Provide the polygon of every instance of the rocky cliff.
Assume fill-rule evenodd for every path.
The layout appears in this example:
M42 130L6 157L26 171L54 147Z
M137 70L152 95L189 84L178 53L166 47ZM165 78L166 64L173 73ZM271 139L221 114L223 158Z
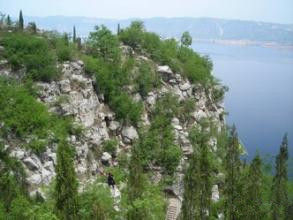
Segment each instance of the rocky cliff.
M80 183L80 191L87 183L92 182L104 172L104 168L108 166L118 166L117 155L123 152L129 155L131 147L135 140L139 138L138 129L150 125L150 113L155 104L158 99L168 93L170 93L178 97L179 101L183 101L189 99L193 100L195 104L195 110L190 114L191 118L187 121L175 117L171 120L175 135L175 141L182 150L184 155L176 171L174 184L167 189L170 200L167 217L169 219L175 219L179 213L183 192L183 166L188 157L192 152L192 147L188 138L188 132L191 127L197 124L202 118L210 118L216 124L219 130L225 124L224 119L224 109L222 103L216 103L211 96L211 88L207 89L199 84L192 84L178 73L172 71L169 66L162 66L154 64L157 72L160 76L162 86L148 93L145 99L130 86L127 89L134 101L142 101L144 108L141 120L143 122L136 127L122 123L115 116L115 114L105 102L104 95L96 92L96 83L95 79L85 74L84 63L80 60L76 61L59 64L62 69L62 75L60 80L47 83L37 83L38 89L38 101L47 104L50 111L62 116L72 117L75 123L81 127L83 131L79 136L71 135L68 140L75 149L75 167ZM42 186L50 184L56 174L55 171L57 146L54 144L46 147L46 151L38 155L27 149L20 147L11 140L7 140L5 144L9 150L11 155L19 159L24 166L29 186L29 190L32 195L38 192L42 194ZM118 147L114 157L110 152L103 151L102 146L104 142L114 138L118 141ZM13 76L13 72L5 67L6 63L4 59L1 63L0 75ZM160 167L153 167L152 171L154 175L153 181L158 183L162 175ZM217 152L217 142L215 138L211 138L210 143L211 151ZM219 200L218 185L213 186L213 200ZM149 61L149 58L142 56L134 56L138 63L140 60ZM119 192L113 192L113 195L119 197Z

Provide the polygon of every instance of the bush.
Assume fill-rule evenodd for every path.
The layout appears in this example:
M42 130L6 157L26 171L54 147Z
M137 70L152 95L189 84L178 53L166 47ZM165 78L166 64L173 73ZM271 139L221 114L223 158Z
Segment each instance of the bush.
M128 93L124 92L125 88L131 81L130 77L130 73L134 66L134 59L128 59L123 65L118 63L116 64L112 64L98 58L89 57L88 55L84 57L86 68L86 72L89 74L95 74L96 82L96 92L104 94L105 100L109 105L111 109L115 112L117 119L136 125L140 121L140 117L142 112L142 103L135 102Z
M80 205L79 216L83 219L115 219L116 213L114 209L113 208L114 204L114 200L111 196L109 188L107 188L102 185L95 184L88 186L85 191L81 194L79 199Z
M103 144L103 150L111 154L111 155L115 155L118 143L119 142L115 139L110 139L112 140L106 140Z
M2 128L6 134L12 133L21 138L27 135L36 135L39 137L46 137L48 131L50 127L50 116L46 107L46 106L35 100L35 98L30 95L26 89L21 86L14 83L10 83L0 78L0 119L4 124L4 128Z
M117 36L113 35L109 29L107 29L103 24L101 27L97 26L95 28L95 32L91 32L87 43L88 50L87 48L88 53L95 57L99 57L109 62L115 62L119 61L120 57L120 53L119 42Z
M139 49L143 42L144 28L143 22L139 21L133 21L129 27L125 29L119 34L119 38L125 45L129 45L131 47L135 50Z
M147 62L142 62L139 66L138 73L135 80L137 90L142 97L145 98L150 91L155 88L158 87L160 82L159 77L157 74Z
M141 114L143 109L142 103L138 103L132 100L132 99L129 95L125 93L115 95L111 96L110 107L115 111L117 119L125 121L126 123L130 123L136 125L137 125L141 118Z
M0 43L5 47L5 52L4 56L7 58L14 71L24 67L26 72L26 76L36 81L40 81L39 80L47 82L56 79L59 75L56 66L56 60L53 51L49 47L48 41L44 38L39 37L23 33L8 33L2 38Z

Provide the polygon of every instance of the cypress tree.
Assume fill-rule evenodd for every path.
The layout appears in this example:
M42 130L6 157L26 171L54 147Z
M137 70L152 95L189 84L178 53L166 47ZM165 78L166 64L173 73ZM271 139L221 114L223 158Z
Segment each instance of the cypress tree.
M74 25L73 27L73 41L75 44L76 40L76 29Z
M203 123L200 130L193 128L190 133L190 140L192 144L194 150L191 158L190 163L185 176L184 187L184 198L182 208L182 216L184 220L203 219L209 219L208 213L210 213L211 202L212 186L212 174L213 170L211 161L211 151L210 153L208 142L211 136L208 128L208 123Z
M283 138L282 143L280 147L280 151L276 158L275 173L275 175L273 179L272 190L272 202L271 206L272 214L272 219L275 220L280 219L284 219L286 214L287 211L288 213L288 192L287 183L288 179L287 175L287 171L288 149L288 143L287 134L285 134Z
M9 15L7 15L6 21L6 25L9 27L11 27L12 23L11 19Z
M79 36L76 40L77 42L77 46L78 50L81 50L82 48L81 42L81 38Z
M117 35L119 35L121 31L120 27L120 23L118 23L117 30Z
M74 169L73 154L72 150L66 141L62 140L58 145L57 154L57 164L55 169L56 171L56 181L55 190L56 202L55 207L57 214L63 219L76 219L78 210L77 197L78 191L78 183L76 178L76 174Z
M242 197L241 172L240 174L241 168L240 153L238 136L235 125L233 125L229 138L227 149L224 166L226 171L224 192L225 196L225 219L232 220L240 219L237 217L240 215L239 210Z
M23 17L22 10L20 10L19 17L19 21L18 22L19 26L19 30L23 30L24 28L24 21Z
M195 153L193 153L190 158L189 165L184 177L184 190L182 207L182 211L181 215L183 220L190 220L195 219L196 211L198 205L197 200L198 178L197 180L198 174L198 170L199 164L197 159Z
M143 207L137 209L134 205L135 200L140 199L143 195L144 190L145 186L144 184L146 180L143 174L143 169L141 160L141 156L139 151L139 147L138 145L134 145L132 149L132 153L131 158L129 165L129 166L128 187L127 185L128 190L127 195L128 193L128 201L130 206L132 206L131 210L128 213L128 217L127 219L131 220L144 219L144 218L147 214L148 213L144 213Z
M263 214L261 210L262 202L262 178L263 178L261 169L262 163L261 159L258 154L250 164L246 183L246 189L245 204L243 212L245 215L245 219L262 219L264 212Z
M66 46L70 45L69 44L69 38L67 33L64 33L63 38Z

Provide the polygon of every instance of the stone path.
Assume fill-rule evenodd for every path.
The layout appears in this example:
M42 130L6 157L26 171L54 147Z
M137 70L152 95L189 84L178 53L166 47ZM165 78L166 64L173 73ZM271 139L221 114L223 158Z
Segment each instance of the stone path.
M180 212L181 206L181 201L177 198L169 198L168 201L169 204L167 209L166 220L177 220L177 218Z

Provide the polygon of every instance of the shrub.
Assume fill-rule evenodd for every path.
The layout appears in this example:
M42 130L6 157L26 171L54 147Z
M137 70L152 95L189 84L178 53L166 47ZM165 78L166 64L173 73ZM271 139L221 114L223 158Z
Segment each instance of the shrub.
M103 144L103 150L113 155L115 155L118 143L119 142L115 139L110 139L112 140L106 140Z
M27 135L36 135L40 137L45 137L47 134L47 130L49 130L50 116L46 107L46 106L35 100L35 98L28 94L27 90L21 86L14 83L10 83L5 80L0 79L0 119L4 124L4 131L7 135L9 131L21 138Z
M39 37L23 33L8 33L1 39L1 43L5 48L5 52L4 56L7 58L11 65L14 70L17 70L24 66L26 72L26 76L36 81L40 80L47 82L53 80L57 78L59 74L56 67L56 60L53 51L49 47L48 41L44 38Z
M131 47L135 50L139 49L143 42L144 28L143 22L139 21L133 21L129 27L125 29L119 34L119 38L125 45L129 45Z
M142 110L143 108L142 103L138 103L132 100L132 99L129 95L125 93L120 93L122 94L112 96L110 103L109 103L111 108L115 110L116 115L117 119L119 119L125 121L126 123L130 123L135 125L140 121L141 117Z
M158 87L160 82L159 77L157 74L151 67L147 62L142 62L139 66L138 73L135 80L136 86L138 88L136 88L140 95L144 98L145 98L150 91L154 88Z
M114 201L110 193L109 188L106 188L102 185L95 184L88 186L85 191L81 194L79 200L81 209L80 207L79 216L80 214L81 219L115 219L116 213L114 209L113 210L114 202Z
M103 24L101 27L97 26L95 28L95 32L91 32L87 43L88 51L88 53L94 56L94 57L98 57L102 58L106 61L111 62L116 62L119 60L120 56L119 42L117 36L113 35L109 29L107 29Z

